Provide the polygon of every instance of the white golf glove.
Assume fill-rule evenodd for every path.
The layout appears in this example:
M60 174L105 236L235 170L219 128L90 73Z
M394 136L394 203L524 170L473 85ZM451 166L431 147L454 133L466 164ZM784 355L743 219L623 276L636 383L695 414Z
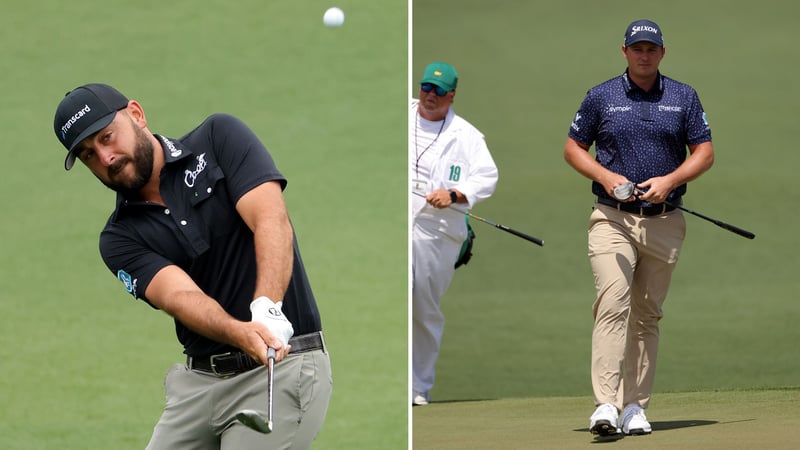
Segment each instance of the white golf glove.
M275 303L266 296L261 296L252 301L250 305L251 315L251 320L262 323L267 326L271 333L280 339L285 347L288 343L289 339L293 336L294 331L291 322L282 314L282 302Z

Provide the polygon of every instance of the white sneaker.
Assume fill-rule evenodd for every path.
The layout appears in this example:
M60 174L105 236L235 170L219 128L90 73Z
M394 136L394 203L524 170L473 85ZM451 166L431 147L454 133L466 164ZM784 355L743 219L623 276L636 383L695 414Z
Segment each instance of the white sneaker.
M653 431L649 422L648 422L643 409L638 404L630 404L625 407L622 415L623 427L623 431L625 435L640 435L649 434Z
M597 408L590 418L590 425L589 429L592 434L604 436L612 436L620 433L620 429L618 427L618 412L615 406L607 403L605 403L597 407Z
M429 397L427 393L414 393L414 395L412 401L412 406L419 406L428 405L429 403Z

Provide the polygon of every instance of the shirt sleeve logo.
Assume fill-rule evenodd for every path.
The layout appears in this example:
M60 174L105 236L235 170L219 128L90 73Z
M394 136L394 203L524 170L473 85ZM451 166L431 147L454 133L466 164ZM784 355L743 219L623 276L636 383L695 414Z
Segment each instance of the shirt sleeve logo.
M575 117L571 124L571 128L572 128L577 131L580 131L580 127L577 124L577 123L581 118L582 117L579 112L577 112Z
M117 273L117 278L124 284L126 291L136 297L137 283L138 279L133 279L130 274L129 274L123 270L119 270Z

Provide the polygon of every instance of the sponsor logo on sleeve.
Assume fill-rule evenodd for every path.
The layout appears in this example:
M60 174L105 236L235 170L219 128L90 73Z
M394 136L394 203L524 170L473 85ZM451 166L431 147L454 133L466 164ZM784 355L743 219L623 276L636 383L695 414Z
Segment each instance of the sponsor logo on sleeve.
M571 128L575 130L576 131L580 131L580 127L577 124L577 123L582 117L579 112L577 112L575 117L571 124Z
M129 274L123 270L119 270L117 273L117 277L123 284L127 292L131 294L136 298L137 283L138 279L133 279L130 274Z

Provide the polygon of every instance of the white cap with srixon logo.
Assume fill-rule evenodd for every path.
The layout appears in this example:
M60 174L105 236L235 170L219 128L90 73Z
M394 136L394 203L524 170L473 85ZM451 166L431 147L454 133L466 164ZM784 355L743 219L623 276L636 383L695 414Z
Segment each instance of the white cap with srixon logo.
M624 44L627 47L637 42L647 41L663 48L663 38L660 27L656 23L649 20L638 20L631 23L626 30Z
M129 100L122 94L114 88L105 84L94 83L81 86L67 93L58 105L54 119L54 130L57 137L67 150L68 154L65 160L65 169L70 170L74 164L76 156L74 152L75 148L81 141L109 125L113 120L118 110L127 107Z

